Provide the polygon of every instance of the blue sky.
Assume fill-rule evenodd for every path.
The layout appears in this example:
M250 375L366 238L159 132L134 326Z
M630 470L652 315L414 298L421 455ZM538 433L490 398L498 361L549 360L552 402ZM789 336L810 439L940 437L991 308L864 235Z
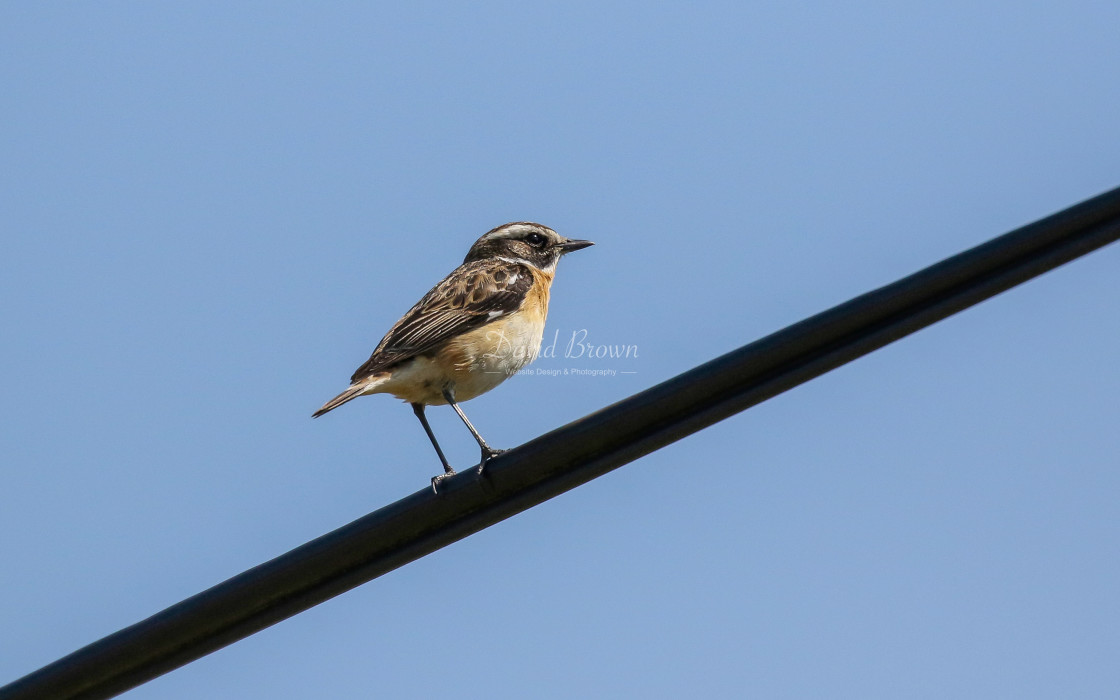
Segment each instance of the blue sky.
M0 683L9 680L426 485L439 466L410 410L388 397L363 398L315 422L309 414L338 391L395 319L461 260L472 240L496 224L527 218L599 244L560 264L547 334L638 346L638 357L613 361L542 357L540 368L618 369L614 377L522 375L463 407L492 445L512 446L827 307L1120 183L1120 52L1117 3L533 3L422 4L110 3L9 3L0 8L0 314L5 391L0 396L0 556ZM653 455L133 691L132 698L595 697L1115 697L1120 687L1120 513L1118 455L1120 248L1111 246ZM472 440L448 408L428 411L453 464L476 458Z

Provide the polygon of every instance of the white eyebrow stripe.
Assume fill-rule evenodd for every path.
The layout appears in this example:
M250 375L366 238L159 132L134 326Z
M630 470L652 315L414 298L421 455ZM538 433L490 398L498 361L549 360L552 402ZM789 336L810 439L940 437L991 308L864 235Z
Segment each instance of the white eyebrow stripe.
M504 226L496 231L490 233L489 236L494 239L509 238L529 232L539 231L537 227L531 224L521 223L517 223Z

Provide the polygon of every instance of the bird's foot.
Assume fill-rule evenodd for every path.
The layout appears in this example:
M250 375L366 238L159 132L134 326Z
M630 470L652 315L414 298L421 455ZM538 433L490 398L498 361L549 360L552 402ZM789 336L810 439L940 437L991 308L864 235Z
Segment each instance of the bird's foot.
M456 472L451 467L446 467L445 473L432 477L431 481L433 492L438 495L438 484L444 480L456 474Z
M482 449L482 454L480 463L477 468L477 473L480 477L483 474L485 467L489 460L507 451L503 449L497 449L487 446Z

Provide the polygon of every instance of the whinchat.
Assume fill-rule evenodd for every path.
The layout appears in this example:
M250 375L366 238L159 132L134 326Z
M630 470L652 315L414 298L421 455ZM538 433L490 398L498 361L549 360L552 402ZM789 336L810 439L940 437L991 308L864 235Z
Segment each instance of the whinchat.
M425 406L450 404L481 447L480 474L488 460L501 451L490 447L470 422L458 404L489 391L534 360L539 352L548 308L550 288L559 259L567 253L593 245L591 241L567 239L546 226L522 221L502 225L484 234L471 247L463 263L426 294L387 332L370 357L352 376L350 387L314 412L315 418L357 397L384 392L410 403L441 461L445 473L432 478L433 489L443 479L454 474L425 416Z

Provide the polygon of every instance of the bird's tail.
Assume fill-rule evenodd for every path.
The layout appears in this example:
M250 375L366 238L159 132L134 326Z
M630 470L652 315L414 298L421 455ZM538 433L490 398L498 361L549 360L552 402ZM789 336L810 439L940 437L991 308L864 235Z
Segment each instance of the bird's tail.
M327 402L311 416L316 418L359 396L370 392L376 385L381 383L387 379L387 377L380 376L374 376L365 378L354 383L347 389Z

